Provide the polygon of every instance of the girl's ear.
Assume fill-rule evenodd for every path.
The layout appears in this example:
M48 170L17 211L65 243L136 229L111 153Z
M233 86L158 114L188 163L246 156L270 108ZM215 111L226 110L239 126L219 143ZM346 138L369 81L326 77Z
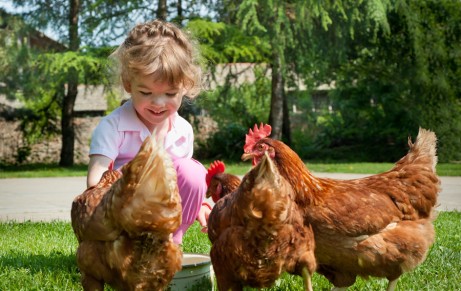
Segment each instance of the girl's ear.
M123 84L124 88L127 93L131 93L131 82L126 80L123 80Z

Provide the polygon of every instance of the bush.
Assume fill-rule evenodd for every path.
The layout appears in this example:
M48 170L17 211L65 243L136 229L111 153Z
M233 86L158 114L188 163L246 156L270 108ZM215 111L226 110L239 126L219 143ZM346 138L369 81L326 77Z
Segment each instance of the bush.
M222 159L228 161L239 161L243 151L243 147L245 143L245 136L248 130L248 128L239 124L233 123L219 127L219 130L210 136L207 140L200 143L198 149L194 152L199 159Z

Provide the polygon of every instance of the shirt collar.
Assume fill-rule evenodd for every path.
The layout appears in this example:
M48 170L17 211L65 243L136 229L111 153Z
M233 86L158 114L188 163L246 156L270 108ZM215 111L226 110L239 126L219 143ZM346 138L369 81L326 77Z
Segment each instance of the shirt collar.
M150 132L147 128L138 117L136 113L131 100L126 101L120 108L120 121L118 125L118 131L122 132L129 131L136 131L140 132L140 136L143 141L147 136L150 136Z

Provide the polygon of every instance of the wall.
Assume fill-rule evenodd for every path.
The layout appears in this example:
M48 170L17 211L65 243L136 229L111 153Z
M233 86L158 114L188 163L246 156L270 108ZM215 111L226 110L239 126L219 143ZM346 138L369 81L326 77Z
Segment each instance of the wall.
M17 121L12 121L0 120L0 162L5 163L13 163L16 161L17 151L23 144L23 136L19 126L21 122ZM89 160L88 154L91 135L93 130L101 118L102 117L87 117L83 118L75 118L75 127L76 133L74 157L74 162L77 164L87 164ZM61 142L61 137L58 136L54 138L32 146L31 154L24 163L58 163L60 158Z
M16 163L17 149L23 145L22 138L22 133L19 126L20 121L7 121L0 118L0 163ZM89 158L88 156L91 136L94 129L102 117L87 117L81 118L79 117L74 119L76 133L74 155L74 162L77 164L88 164ZM58 163L60 158L61 142L61 136L57 136L51 140L44 141L39 144L33 145L31 153L25 163ZM217 130L217 124L211 118L203 116L197 116L198 122L198 128L194 130L195 141L204 140L213 132Z

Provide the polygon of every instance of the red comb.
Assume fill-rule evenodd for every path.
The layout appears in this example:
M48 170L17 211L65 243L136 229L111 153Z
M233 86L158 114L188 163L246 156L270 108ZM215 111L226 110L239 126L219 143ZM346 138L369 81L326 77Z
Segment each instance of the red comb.
M214 175L218 174L219 173L224 173L225 169L225 165L222 161L216 160L210 164L210 166L206 175L206 180L207 186L209 186Z
M246 152L250 151L257 141L258 141L263 138L268 137L271 133L271 127L270 125L261 123L259 127L259 129L255 123L253 130L250 127L248 134L246 134L246 138L244 148L244 152Z
M108 167L108 170L112 171L114 167L114 161L111 161Z

